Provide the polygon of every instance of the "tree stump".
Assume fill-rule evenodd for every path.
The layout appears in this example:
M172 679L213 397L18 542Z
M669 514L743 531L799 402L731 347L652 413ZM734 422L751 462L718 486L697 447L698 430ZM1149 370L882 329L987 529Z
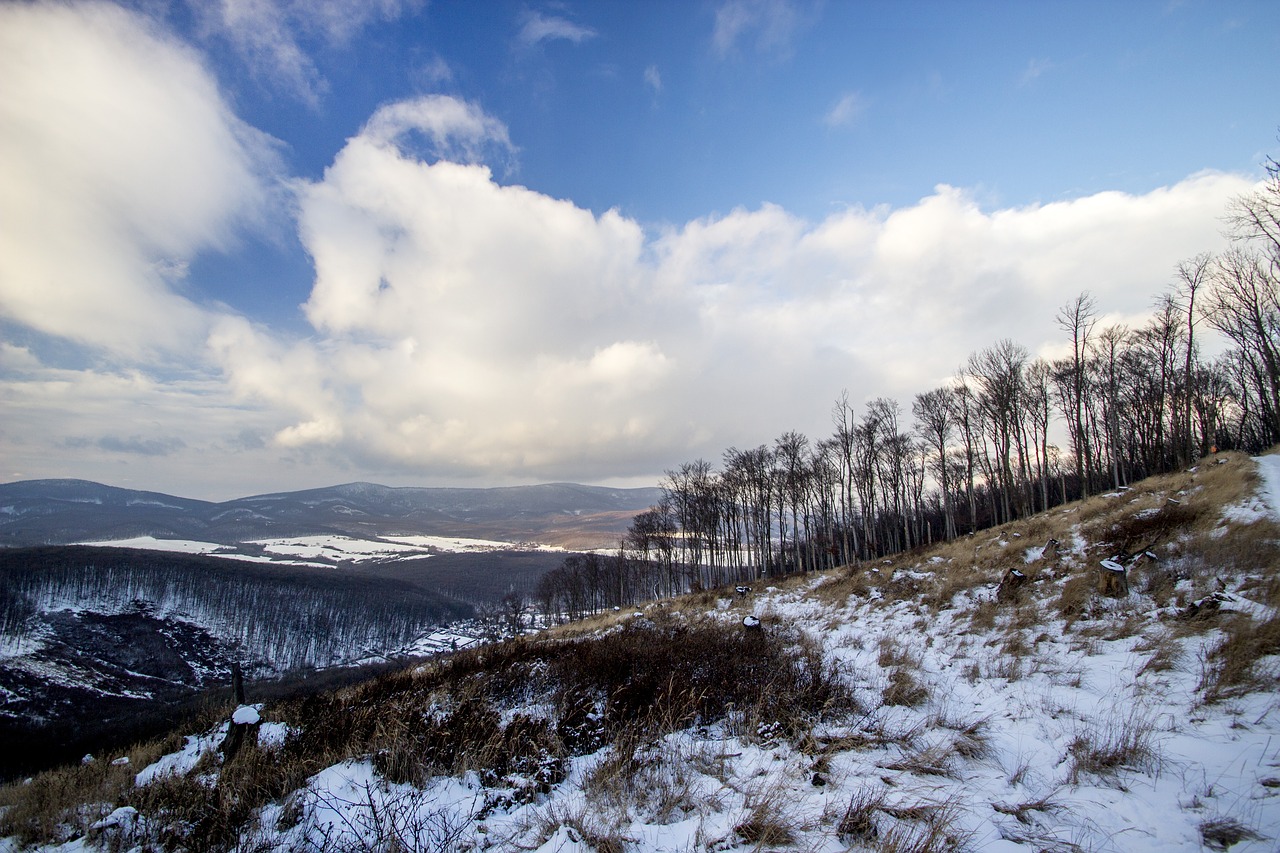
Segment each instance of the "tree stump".
M1056 560L1058 556L1059 542L1056 538L1050 538L1047 542L1042 552L1042 558L1046 561Z
M1028 581L1028 576L1024 573L1017 569L1010 569L1005 574L1001 581L997 590L996 601L1002 603L1007 603L1016 601L1021 590Z
M1129 588L1125 566L1114 559L1106 559L1101 562L1099 571L1098 592L1102 595L1113 598L1123 598L1128 596Z
M246 705L241 665L236 661L232 666L232 682L233 694L237 707L230 723L227 735L218 748L223 756L224 763L232 761L252 733L255 744L257 730L260 720L256 709Z

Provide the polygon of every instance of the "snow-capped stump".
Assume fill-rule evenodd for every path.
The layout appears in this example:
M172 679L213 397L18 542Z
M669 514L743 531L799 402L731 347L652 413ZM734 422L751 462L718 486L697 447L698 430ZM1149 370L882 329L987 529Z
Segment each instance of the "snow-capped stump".
M1056 538L1051 538L1047 540L1041 555L1043 560L1047 561L1056 560L1058 556L1058 551L1060 544Z
M1016 601L1020 591L1028 581L1028 575L1015 568L1011 568L1004 575L997 590L996 598L998 602L1005 603Z
M117 808L104 818L91 825L91 829L100 831L113 830L118 830L124 833L130 832L137 820L139 814L136 808L128 805Z
M1115 559L1103 559L1100 564L1098 586L1098 592L1103 595L1114 598L1122 598L1129 595L1126 567Z
M742 622L743 626L748 629L759 629L761 625L761 621L753 615L747 615Z
M736 592L739 596L745 596L751 593L751 587L747 586L740 585L735 588Z
M232 723L235 725L258 725L261 721L261 717L257 708L252 705L242 705L236 709L232 716Z
M232 716L226 736L220 745L218 750L222 753L224 762L230 762L242 748L246 739L256 744L257 736L257 728L261 722L258 706L246 705L242 672L239 662L232 664L232 684L234 698L238 706Z

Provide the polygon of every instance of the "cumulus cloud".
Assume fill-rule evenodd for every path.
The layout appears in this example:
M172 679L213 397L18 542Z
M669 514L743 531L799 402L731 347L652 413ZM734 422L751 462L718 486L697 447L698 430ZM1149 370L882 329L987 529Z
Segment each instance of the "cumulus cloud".
M42 332L125 355L185 350L202 342L208 313L173 288L185 276L186 261L200 251L228 247L238 226L260 221L270 202L269 174L274 162L269 139L236 119L198 57L139 17L109 5L4 4L0 10L0 200L0 315Z
M596 36L596 31L588 27L576 24L564 17L545 15L536 11L531 11L526 14L516 40L526 46L533 46L550 40L566 40L576 44Z
M300 192L300 228L317 273L305 311L317 334L307 341L279 342L266 329L228 320L212 344L238 394L290 417L274 434L275 448L322 451L361 465L395 465L441 477L593 479L651 474L686 459L768 440L789 428L825 435L828 405L846 387L856 400L886 394L903 400L944 380L973 351L1010 336L1037 351L1061 337L1052 320L1059 306L1087 287L1107 312L1142 312L1180 258L1221 244L1219 215L1227 199L1250 187L1243 178L1210 172L1144 195L1107 193L1061 202L987 211L963 189L945 186L904 209L846 209L814 223L773 205L700 219L652 233L614 210L600 215L522 187L503 185L480 163L424 160L387 141L409 131L487 139L496 126L474 105L442 99L389 106L341 151L323 177Z
M360 134L360 140L374 144L399 147L403 150L413 150L413 140L423 138L428 144L419 156L469 163L481 162L491 155L508 159L514 152L506 126L474 105L449 96L429 95L410 100L395 102L380 107L368 121Z

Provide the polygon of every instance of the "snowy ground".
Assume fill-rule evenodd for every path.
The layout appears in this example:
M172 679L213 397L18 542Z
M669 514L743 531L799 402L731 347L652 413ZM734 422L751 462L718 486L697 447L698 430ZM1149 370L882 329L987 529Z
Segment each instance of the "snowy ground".
M382 561L429 557L439 553L477 553L494 551L529 550L556 551L564 550L553 546L451 537L427 536L386 536L370 540L341 535L324 535L254 540L235 546L192 540L160 539L149 536L121 540L81 543L88 545L199 554L263 563L331 567L336 563Z
M516 796L517 787L486 786L475 776L436 779L423 790L382 781L367 760L339 763L313 776L300 798L266 807L245 849L370 849L397 837L406 849L517 850L557 853L628 851L864 850L1097 851L1276 851L1280 842L1280 693L1265 688L1208 704L1201 683L1210 647L1221 638L1220 630L1178 633L1142 595L1107 603L1070 626L1046 603L996 609L985 625L973 616L996 592L987 585L963 591L943 610L926 609L909 596L894 600L875 593L835 601L815 593L820 577L802 588L768 590L747 603L726 599L687 619L759 620L796 627L819 643L867 710L817 727L802 744L730 721L682 731L639 746L628 775L606 774L613 747L572 759L567 778L530 802ZM1223 512L1224 529L1280 516L1280 455L1258 459L1264 482L1256 498ZM140 772L139 781L189 767L220 733L189 737L183 750ZM1265 618L1275 615L1232 586L1221 605ZM905 672L920 691L909 704L888 704L885 693ZM923 582L949 568L941 558L895 576ZM1042 547L1019 547L1031 569L1045 559ZM1063 542L1063 561L1081 560L1083 542ZM97 849L80 840L59 850ZM301 819L282 819L291 808Z

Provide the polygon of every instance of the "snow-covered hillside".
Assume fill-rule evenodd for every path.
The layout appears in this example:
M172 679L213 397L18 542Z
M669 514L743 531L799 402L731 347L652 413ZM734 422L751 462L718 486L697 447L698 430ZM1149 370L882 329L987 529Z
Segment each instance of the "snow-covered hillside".
M310 705L263 707L258 747L221 763L215 753L224 728L194 733L163 758L155 747L127 769L97 762L110 794L63 818L62 850L139 849L153 843L190 846L199 827L224 847L261 850L521 850L554 853L792 849L811 851L1064 851L1275 850L1280 839L1280 616L1280 458L1231 456L896 560L736 590L707 592L457 657ZM21 789L5 793L11 832L24 801ZM249 780L270 781L268 793L249 794Z

